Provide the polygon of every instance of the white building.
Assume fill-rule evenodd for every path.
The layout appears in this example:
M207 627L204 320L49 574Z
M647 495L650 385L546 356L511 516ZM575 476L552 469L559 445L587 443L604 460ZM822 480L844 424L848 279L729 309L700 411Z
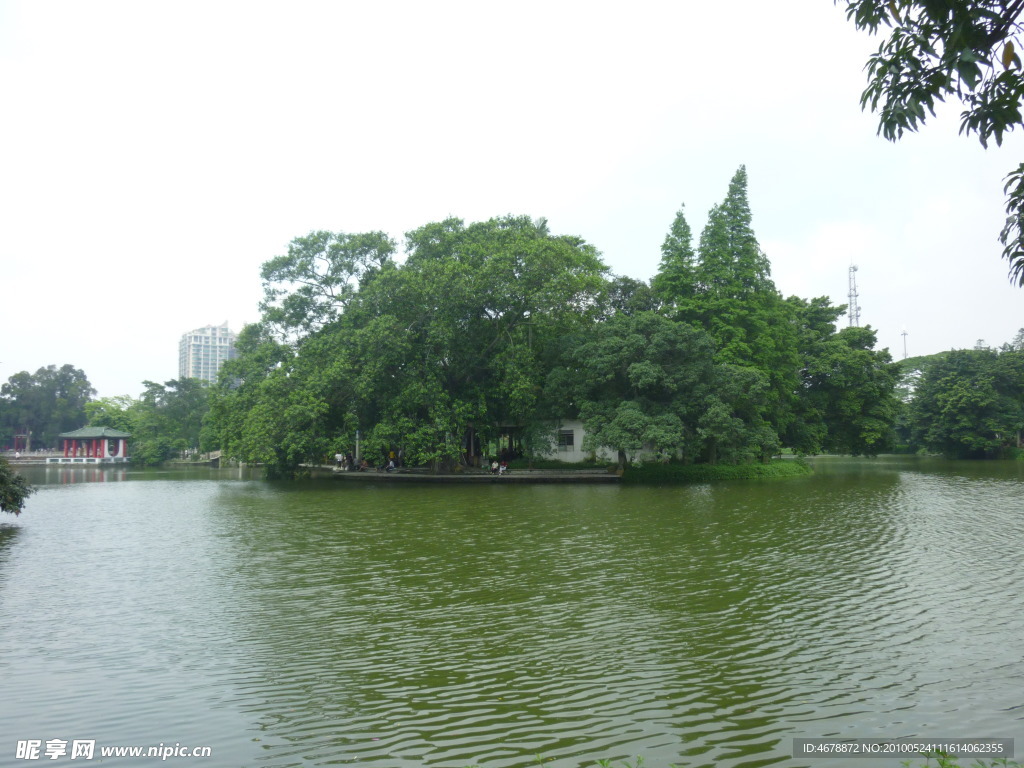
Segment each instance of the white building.
M614 463L618 461L618 452L603 446L593 450L583 451L583 444L586 433L583 423L578 419L561 419L552 434L551 448L541 453L542 457L570 463L576 463L595 459L601 462ZM656 453L648 446L635 453L628 454L628 461L654 461L659 459Z
M546 454L546 458L572 463L582 462L596 455L598 459L606 461L616 461L618 455L606 448L600 448L596 451L583 451L582 446L585 433L582 421L574 419L563 419L555 431L555 437L552 447Z
M230 331L226 323L220 326L206 326L182 335L179 345L179 378L196 378L213 383L217 381L219 371L224 361L235 358L235 346L236 334Z

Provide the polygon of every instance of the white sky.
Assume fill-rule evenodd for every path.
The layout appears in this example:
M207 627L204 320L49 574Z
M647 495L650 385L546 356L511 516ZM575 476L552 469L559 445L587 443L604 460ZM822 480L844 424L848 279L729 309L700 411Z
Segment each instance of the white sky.
M856 263L862 316L897 359L903 357L903 327L909 355L1009 341L1024 323L1024 292L1010 286L997 237L1003 220L1003 178L1022 158L1021 134L986 152L974 138L959 137L959 104L944 110L922 131L892 145L876 135L876 118L859 110L865 60L879 42L857 31L830 0L602 2L345 2L0 0L0 383L19 371L68 363L83 369L101 396L141 393L143 381L176 379L179 336L194 328L228 321L234 331L258 318L259 266L309 230L386 231L400 242L408 230L453 214L469 222L512 213L547 218L553 233L579 235L599 248L613 272L647 280L657 269L662 241L683 202L696 239L739 165L746 164L754 226L780 292L846 303L848 267Z

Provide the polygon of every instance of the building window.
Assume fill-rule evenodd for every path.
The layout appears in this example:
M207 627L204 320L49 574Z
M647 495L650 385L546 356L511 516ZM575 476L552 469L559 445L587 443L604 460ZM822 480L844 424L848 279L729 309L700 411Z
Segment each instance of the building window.
M575 431L570 429L571 430L559 430L558 435L558 449L562 451L570 451L574 449L575 439Z

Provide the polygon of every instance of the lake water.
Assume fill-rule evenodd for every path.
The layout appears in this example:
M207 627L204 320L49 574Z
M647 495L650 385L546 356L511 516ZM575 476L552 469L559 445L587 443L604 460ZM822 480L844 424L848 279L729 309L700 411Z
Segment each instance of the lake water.
M39 764L15 759L18 740L94 740L99 745L209 745L212 758L170 758L167 764L264 767L354 765L509 768L537 764L568 768L643 756L646 766L899 766L901 762L792 758L793 738L1016 738L1018 760L1024 751L1024 463L948 463L915 459L821 460L812 478L662 488L603 486L426 486L355 483L331 479L272 484L235 471L178 472L40 468L28 477L40 486L20 517L0 517L0 765ZM158 765L151 759L106 759L120 765ZM45 764L89 764L63 756Z

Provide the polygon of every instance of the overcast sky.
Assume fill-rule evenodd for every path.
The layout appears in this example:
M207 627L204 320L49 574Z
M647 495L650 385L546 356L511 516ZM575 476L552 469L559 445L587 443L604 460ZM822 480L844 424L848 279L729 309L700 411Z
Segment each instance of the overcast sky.
M856 264L862 319L897 358L946 350L1009 341L1024 323L1024 292L1010 286L997 237L1003 223L1003 178L1023 157L1019 133L986 152L974 138L958 137L959 105L949 105L924 130L892 145L876 135L876 117L859 109L866 58L879 42L855 30L831 0L763 0L644 2L334 2L0 0L0 304L3 310L0 383L19 371L68 363L83 369L101 396L141 393L143 380L177 379L179 336L194 328L227 321L234 331L258 318L260 263L285 252L291 239L317 229L351 232L384 230L401 243L405 232L453 214L469 222L507 214L547 217L552 233L579 235L599 249L612 272L646 280L657 271L662 241L682 203L696 238L739 165L746 164L754 227L782 294L846 301L849 265Z

